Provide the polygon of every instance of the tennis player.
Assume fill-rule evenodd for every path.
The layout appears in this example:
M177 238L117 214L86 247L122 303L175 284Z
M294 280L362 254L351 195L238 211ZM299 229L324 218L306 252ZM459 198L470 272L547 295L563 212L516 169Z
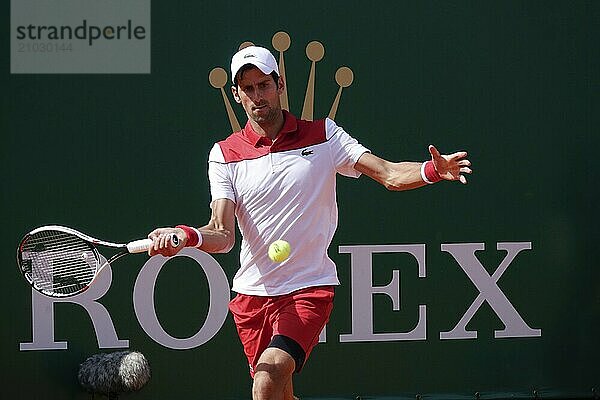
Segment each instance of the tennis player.
M429 146L430 160L423 162L391 162L377 157L330 119L303 121L281 108L280 99L285 83L280 75L275 58L266 48L251 46L241 50L233 56L231 63L232 91L235 101L241 104L249 119L244 128L215 144L210 153L208 170L212 200L211 205L212 215L207 225L198 228L182 225L154 230L147 236L155 242L149 254L173 255L186 245L211 253L227 253L234 247L236 219L242 236L239 268L233 280L232 290L238 294L229 305L248 361L253 382L252 395L254 400L294 400L292 376L303 368L333 308L334 287L339 284L335 264L326 253L337 227L336 178L338 174L355 178L364 173L390 190L398 191L418 188L441 180L467 182L465 175L472 173L466 151L442 156L434 146ZM283 239L291 243L291 255L284 261L276 264L268 258L268 245L278 239ZM175 233L182 241L178 247L172 247L168 238Z

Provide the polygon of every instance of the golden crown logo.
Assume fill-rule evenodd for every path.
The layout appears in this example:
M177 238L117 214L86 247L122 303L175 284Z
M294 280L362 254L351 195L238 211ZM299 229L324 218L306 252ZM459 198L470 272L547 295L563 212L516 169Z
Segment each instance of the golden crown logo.
M317 62L323 59L325 52L324 46L319 41L311 41L306 47L306 54L311 63L311 67L308 80L307 87L302 110L301 119L313 121L316 66ZM217 67L210 71L209 76L209 83L215 88L221 91L222 96L231 127L234 132L241 129L232 107L229 99L224 88L228 81L228 75L225 69ZM343 88L349 87L352 83L354 78L352 70L344 66L337 69L335 76L335 80L339 87L337 94L332 104L328 117L333 120L335 117L340 101ZM272 38L272 44L274 49L279 52L279 67L280 73L286 83L287 82L284 56L284 52L289 49L291 43L290 36L285 32L281 31L274 34ZM288 98L287 85L285 85L284 92L280 95L282 108L289 111L289 102ZM254 44L251 42L244 42L239 47L240 50Z

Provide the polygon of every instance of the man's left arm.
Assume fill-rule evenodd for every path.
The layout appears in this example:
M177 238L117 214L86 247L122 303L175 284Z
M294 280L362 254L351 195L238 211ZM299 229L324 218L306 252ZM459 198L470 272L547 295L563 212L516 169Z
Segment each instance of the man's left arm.
M432 159L425 162L392 162L385 160L370 153L365 153L359 158L354 167L357 171L370 177L384 186L389 190L398 191L414 189L442 180L459 181L464 184L468 183L464 175L472 172L465 150L448 155L443 155L431 144L428 149Z

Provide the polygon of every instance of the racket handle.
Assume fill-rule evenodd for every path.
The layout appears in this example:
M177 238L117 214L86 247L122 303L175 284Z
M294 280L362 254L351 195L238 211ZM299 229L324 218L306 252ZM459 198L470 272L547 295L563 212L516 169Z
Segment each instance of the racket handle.
M127 243L127 249L129 253L140 253L147 252L150 247L154 242L150 239L142 239L134 241ZM171 245L176 248L179 244L179 239L174 233L171 237Z
M127 249L129 253L140 253L147 252L153 242L151 239L142 239L140 240L132 241L127 244Z

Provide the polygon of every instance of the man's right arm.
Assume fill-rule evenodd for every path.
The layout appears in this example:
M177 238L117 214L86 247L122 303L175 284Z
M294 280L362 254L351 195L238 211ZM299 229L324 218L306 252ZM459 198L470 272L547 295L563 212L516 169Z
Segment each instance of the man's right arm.
M195 247L209 253L224 253L229 252L235 243L235 203L228 199L216 199L211 204L211 217L209 222L204 226L196 230L201 234L201 243ZM161 254L165 256L171 256L176 254L188 244L189 237L185 230L179 227L167 227L155 229L147 237L153 240L154 244L149 250L148 254L152 256L156 254ZM180 242L177 247L173 247L170 240L172 235L176 235Z
M211 203L211 218L208 224L199 229L203 239L200 249L209 253L226 253L231 250L235 243L235 203L228 199L217 199Z

